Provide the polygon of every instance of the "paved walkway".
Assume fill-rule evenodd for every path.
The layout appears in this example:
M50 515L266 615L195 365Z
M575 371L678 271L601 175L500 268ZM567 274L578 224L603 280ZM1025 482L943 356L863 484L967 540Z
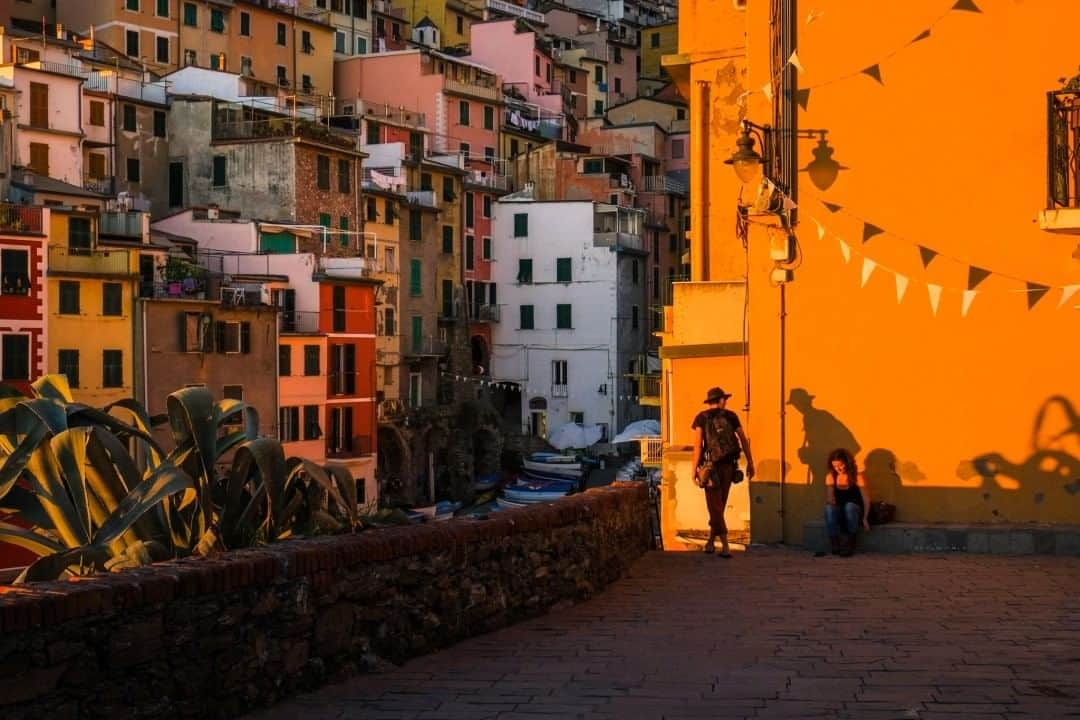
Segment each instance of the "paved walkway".
M737 718L961 719L1080 716L1080 560L1066 558L958 556L941 557L860 555L850 559L818 558L797 550L754 548L729 560L689 553L651 553L639 561L629 575L594 600L454 646L386 673L363 676L290 701L251 717L255 720L353 718L409 720L494 720Z

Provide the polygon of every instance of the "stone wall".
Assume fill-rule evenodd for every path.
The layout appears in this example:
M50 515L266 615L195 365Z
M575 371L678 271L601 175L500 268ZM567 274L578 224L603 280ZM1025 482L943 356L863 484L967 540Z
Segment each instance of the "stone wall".
M180 560L96 578L17 587L0 585L0 717L10 720L37 718L232 718L296 692L406 659L547 611L554 606L589 598L616 579L650 546L646 487L622 484L569 497L553 504L498 513L487 518L366 531L355 535L299 540L207 558Z

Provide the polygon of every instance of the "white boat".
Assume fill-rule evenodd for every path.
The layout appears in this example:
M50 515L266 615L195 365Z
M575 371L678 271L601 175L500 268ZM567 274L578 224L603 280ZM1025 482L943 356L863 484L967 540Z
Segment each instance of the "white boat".
M522 461L524 469L547 474L552 474L572 478L579 478L582 473L580 462L539 462L527 459Z
M513 509L517 508L528 507L527 503L514 502L502 497L496 498L496 506L500 509Z
M567 464L576 464L579 462L576 457L554 453L542 452L538 452L530 455L528 460L535 462Z
M533 504L554 501L566 496L566 491L560 490L543 491L541 490L517 490L510 488L505 488L503 492L506 499L514 503L525 504Z

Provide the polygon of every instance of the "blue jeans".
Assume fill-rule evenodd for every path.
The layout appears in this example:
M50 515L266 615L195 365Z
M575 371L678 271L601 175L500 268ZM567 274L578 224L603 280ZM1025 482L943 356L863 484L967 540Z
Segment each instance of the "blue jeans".
M842 507L835 505L826 505L824 516L828 537L835 538L844 533L855 535L862 525L863 510L861 506L853 502L848 502Z

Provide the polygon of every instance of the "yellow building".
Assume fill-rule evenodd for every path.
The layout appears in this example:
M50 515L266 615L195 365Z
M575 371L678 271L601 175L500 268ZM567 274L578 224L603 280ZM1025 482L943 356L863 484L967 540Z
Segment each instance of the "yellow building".
M666 55L674 54L678 48L678 22L670 22L665 24L646 27L641 30L640 54L641 58L640 77L652 79L660 79L665 73L661 64L661 58Z
M472 24L483 20L482 11L473 3L468 3L461 0L392 0L392 8L403 10L405 19L415 28L425 17L438 28L441 40L440 44L442 48L467 47L470 40L470 29Z
M688 0L680 4L679 54L663 61L691 105L691 282L677 285L663 340L665 530L668 540L706 527L701 493L690 481L691 421L711 385L727 389L751 439L758 477L733 491L727 520L758 541L801 542L806 524L821 520L825 494L825 457L837 446L852 450L868 478L871 495L897 505L897 520L930 523L1076 523L1080 517L1076 490L1080 471L1080 378L1075 371L1080 331L1080 203L1071 164L1075 159L1080 81L1061 86L1078 64L1067 34L1080 18L1080 6L1070 0L1024 3L953 2L922 0L888 5L824 1L815 23L799 17L770 18L770 5L788 13L793 3L716 3ZM734 155L744 120L780 130L749 129L757 153L773 139L783 155L767 152L764 165L744 161L738 169L752 181L744 185L725 161ZM971 99L993 97L993 111L974 110ZM798 42L781 28L798 28ZM761 170L775 185L761 186ZM1047 126L1056 148L1047 150Z
M375 269L374 278L382 281L383 285L376 290L377 335L376 340L376 391L381 394L379 419L388 419L400 414L402 407L401 375L402 371L400 299L401 255L400 245L402 218L408 216L402 205L407 202L405 196L367 183L364 188L364 227L366 250L365 255Z
M148 214L115 212L98 213L57 207L52 209L49 236L47 276L48 280L47 328L48 336L48 372L67 374L75 400L97 407L134 396L136 366L141 364L133 349L134 318L134 299L139 291L140 257L145 253L151 266L147 274L152 279L154 262L147 247L140 247L149 234Z

